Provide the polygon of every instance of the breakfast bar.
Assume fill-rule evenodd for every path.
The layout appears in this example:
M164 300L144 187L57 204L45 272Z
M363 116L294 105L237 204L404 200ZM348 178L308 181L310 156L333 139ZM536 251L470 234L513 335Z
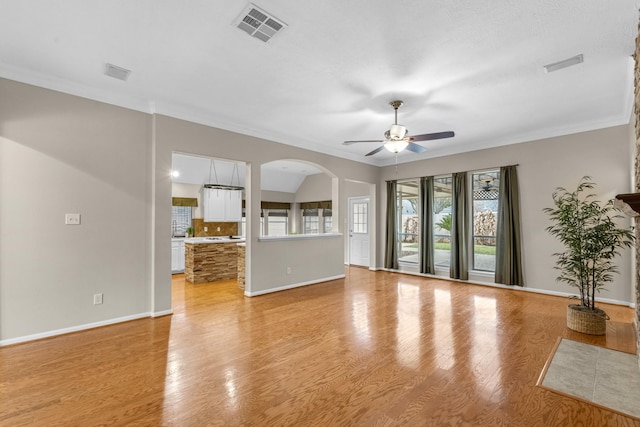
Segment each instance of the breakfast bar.
M201 283L237 279L238 275L238 244L244 242L244 239L224 237L185 238L185 281L196 284Z

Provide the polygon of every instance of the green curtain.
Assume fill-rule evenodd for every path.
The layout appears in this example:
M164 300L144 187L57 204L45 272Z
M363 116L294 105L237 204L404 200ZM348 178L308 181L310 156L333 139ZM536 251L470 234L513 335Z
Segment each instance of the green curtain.
M430 177L422 177L420 180L420 227L421 231L420 248L420 273L435 274L434 255L433 221L434 185L434 179L431 175Z
M450 272L450 277L455 279L468 280L468 253L469 231L469 217L467 172L453 173L452 186L452 204L451 249Z
M316 209L320 208L325 209L331 209L332 207L332 201L318 201L314 202L304 202L300 203L300 209Z
M275 209L279 210L286 209L291 209L291 203L281 202L277 202L261 201L261 209ZM244 205L243 203L243 207L245 207Z
M198 206L197 198L190 198L172 197L172 206L196 207Z
M385 262L385 268L394 269L398 269L397 242L397 232L396 228L397 218L397 181L387 181L387 194L386 217L386 239Z
M507 285L523 286L521 239L520 208L517 172L516 166L506 166L500 168L500 178L498 214L496 237L496 257L495 282Z

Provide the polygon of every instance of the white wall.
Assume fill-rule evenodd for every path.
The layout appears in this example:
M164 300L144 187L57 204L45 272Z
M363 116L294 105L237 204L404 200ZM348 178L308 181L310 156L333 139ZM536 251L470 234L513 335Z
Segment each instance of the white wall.
M370 195L370 184L350 181L346 181L345 184L345 195L347 199L353 197L366 197Z
M150 238L149 215L150 116L133 111L0 79L0 344L19 337L36 337L51 331L98 323L108 319L121 319L149 315L151 308L149 273ZM65 213L81 213L81 226L64 225ZM103 305L92 305L95 293L104 293Z
M260 168L261 163L282 159L299 159L321 165L341 180L347 178L375 182L378 169L371 166L163 116L153 116L0 78L0 345L138 317L171 313L170 233L172 185L170 177L172 150L239 161L249 160L247 200L251 215L251 236L247 245L248 259L248 289L261 292L280 287L307 283L343 274L342 237L324 241L286 242L258 242L260 191ZM81 226L64 226L64 213L81 213ZM94 293L104 293L104 304L93 306ZM286 274L286 266L292 266L292 274Z
M261 201L291 203L291 209L289 210L288 219L287 233L291 233L297 231L298 227L297 222L300 215L299 215L297 207L295 203L295 193L291 193L278 191L261 190ZM273 175L273 171L269 171Z
M307 176L298 189L295 195L295 203L311 202L331 200L332 198L332 178L326 174L322 173Z
M295 194L286 192L262 190L261 193L261 200L264 201L274 202L291 203L295 202Z
M170 219L169 210L164 208L170 203L170 191L169 174L172 151L208 156L246 162L248 173L246 195L246 204L249 217L247 228L249 237L247 241L247 292L254 294L282 287L312 282L344 274L343 257L343 237L339 238L276 242L259 241L259 221L261 193L252 189L260 189L260 165L278 159L307 161L334 175L331 184L342 183L347 179L365 182L376 182L379 168L314 152L159 115L155 119L154 161L155 165L153 181L156 185L153 196L156 224L155 228L153 281L156 285L155 295L156 310L162 310L170 306L169 236L161 231L169 227ZM334 209L343 215L344 184L338 184L335 189ZM293 274L286 274L287 267L291 267Z
M629 177L631 173L628 125L611 128L466 153L398 165L398 179L492 168L506 165L517 164L521 199L522 233L524 261L525 287L549 291L574 293L575 289L555 281L554 259L552 254L561 250L561 245L544 230L551 223L541 209L552 206L551 194L559 185L571 189L575 187L582 176L589 175L598 184L596 188L599 200L608 200L620 193L631 192ZM632 293L631 256L628 249L619 260L620 275L616 275L613 284L609 285L607 290L600 293L601 298L630 302ZM395 166L383 168L380 184L381 192L379 207L382 219L378 224L380 233L384 236L386 192L384 181L396 178ZM384 241L378 248L377 265L384 266ZM472 280L489 281L484 277L471 277Z
M349 180L377 184L371 203L378 207L377 236L384 236L384 181L394 178L394 167L380 168L163 116L153 116L0 78L0 345L23 340L147 315L168 313L171 309L170 233L172 184L170 176L172 151L248 162L246 200L250 215L247 270L248 290L254 293L307 283L343 274L344 238L275 242L259 241L259 229L260 189L260 164L274 160L297 159L314 163L333 176L334 209L344 220ZM572 186L585 173L593 176L603 197L630 191L628 130L625 126L398 166L402 178L520 163L527 286L542 289L570 291L555 283L551 253L559 247L543 230L547 223L540 210L550 204L550 192L558 185ZM631 293L628 256L620 265L622 273L604 297L628 302ZM81 213L81 226L64 226L64 213ZM376 265L382 266L383 247L374 236L373 248L378 247ZM103 305L92 305L94 293L104 293ZM286 274L286 267L292 267L292 274Z

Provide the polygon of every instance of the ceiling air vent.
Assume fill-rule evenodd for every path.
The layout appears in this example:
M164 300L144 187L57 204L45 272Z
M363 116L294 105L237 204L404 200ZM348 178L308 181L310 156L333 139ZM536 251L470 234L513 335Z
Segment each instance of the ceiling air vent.
M235 23L236 26L248 34L264 42L267 42L276 34L286 28L286 24L272 15L252 4L250 4L246 10L239 16Z
M105 67L105 74L108 76L124 81L126 81L131 71L130 70L107 63Z

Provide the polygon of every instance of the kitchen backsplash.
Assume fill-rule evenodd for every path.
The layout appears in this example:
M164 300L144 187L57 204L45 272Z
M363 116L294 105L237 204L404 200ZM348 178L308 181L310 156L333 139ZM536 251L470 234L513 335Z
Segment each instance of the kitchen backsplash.
M238 230L238 223L234 222L206 222L201 218L195 218L192 220L195 231L195 237L216 236L236 236L240 234ZM204 227L208 228L207 232L204 231ZM219 227L220 231L217 231Z

